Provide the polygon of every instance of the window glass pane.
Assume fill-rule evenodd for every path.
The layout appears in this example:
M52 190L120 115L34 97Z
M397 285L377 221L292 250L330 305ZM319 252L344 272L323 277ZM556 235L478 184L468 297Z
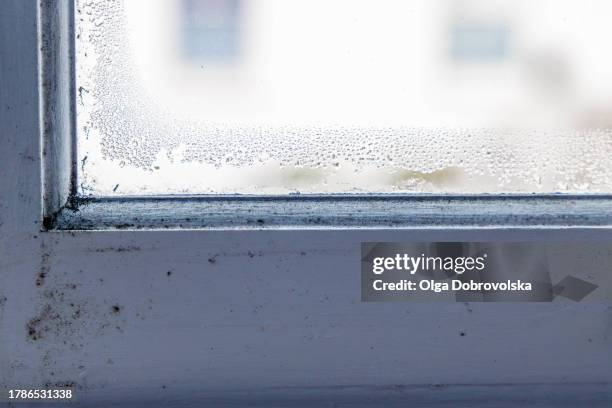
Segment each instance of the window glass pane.
M589 193L612 192L612 55L607 44L612 36L612 2L605 0L409 0L77 0L76 25L79 188L84 195L362 193L529 193L536 192Z

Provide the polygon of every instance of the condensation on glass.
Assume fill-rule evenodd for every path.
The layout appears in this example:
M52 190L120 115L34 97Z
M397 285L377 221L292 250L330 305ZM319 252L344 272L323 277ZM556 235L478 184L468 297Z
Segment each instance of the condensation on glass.
M608 44L612 34L612 2L567 0L410 0L76 0L76 20L79 192L84 195L216 194L401 193L612 193L612 56Z

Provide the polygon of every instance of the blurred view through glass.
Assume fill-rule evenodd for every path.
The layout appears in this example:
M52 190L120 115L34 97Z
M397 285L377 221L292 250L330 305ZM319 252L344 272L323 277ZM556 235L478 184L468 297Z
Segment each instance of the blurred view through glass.
M308 0L76 0L79 180L82 195L363 193L612 193L612 55L607 44L612 36L612 3L604 0Z

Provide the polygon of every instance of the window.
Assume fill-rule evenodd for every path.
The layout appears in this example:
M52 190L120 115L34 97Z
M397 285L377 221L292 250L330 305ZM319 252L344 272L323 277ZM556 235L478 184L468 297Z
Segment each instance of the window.
M113 197L83 196L77 189L77 173L83 164L76 153L75 111L80 96L74 81L73 1L0 0L0 175L0 323L3 329L0 378L4 388L72 388L81 406L247 405L316 406L333 401L340 405L413 405L415 400L455 401L457 405L512 405L528 399L533 405L609 407L611 396L609 277L612 254L610 246L610 197L584 194L555 196L357 195L196 196L133 197L119 188ZM548 258L541 269L563 294L552 304L448 303L367 305L359 302L360 244L374 241L404 243L434 243L435 249L464 247L461 242L520 241L534 256L491 256L517 271L517 277L540 265L541 255ZM463 64L477 57L494 60L510 40L501 24L454 25L459 39L448 44ZM40 232L42 191L47 229L185 228L240 227L240 231L208 231ZM577 278L601 285L596 296L578 304L568 299L566 270ZM291 231L243 231L248 227L300 227ZM362 231L353 228L416 227L409 230ZM474 31L486 33L487 40L470 43ZM325 231L305 231L308 226L325 226ZM333 226L352 228L329 232ZM214 47L202 41L200 49Z
M539 0L523 6L509 1L333 1L155 0L149 2L76 0L41 5L41 81L44 148L44 225L49 229L186 228L270 228L591 227L611 224L612 169L608 161L612 147L611 61L603 51L609 28L605 20L608 3L596 0L586 9L574 1Z
M608 21L612 5L606 0L591 1L588 8L576 0L497 1L454 1L294 0L151 0L147 2L76 0L77 191L80 196L110 197L187 194L225 195L358 194L394 194L550 193L587 194L612 192L612 59L606 51L612 29Z

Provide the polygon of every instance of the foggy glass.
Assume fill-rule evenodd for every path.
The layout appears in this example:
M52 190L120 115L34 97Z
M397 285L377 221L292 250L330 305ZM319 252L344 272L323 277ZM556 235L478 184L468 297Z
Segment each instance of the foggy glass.
M76 19L79 192L86 195L361 193L603 193L612 192L612 60L606 43L612 38L611 3L604 0L537 0L526 2L506 0L76 0Z

